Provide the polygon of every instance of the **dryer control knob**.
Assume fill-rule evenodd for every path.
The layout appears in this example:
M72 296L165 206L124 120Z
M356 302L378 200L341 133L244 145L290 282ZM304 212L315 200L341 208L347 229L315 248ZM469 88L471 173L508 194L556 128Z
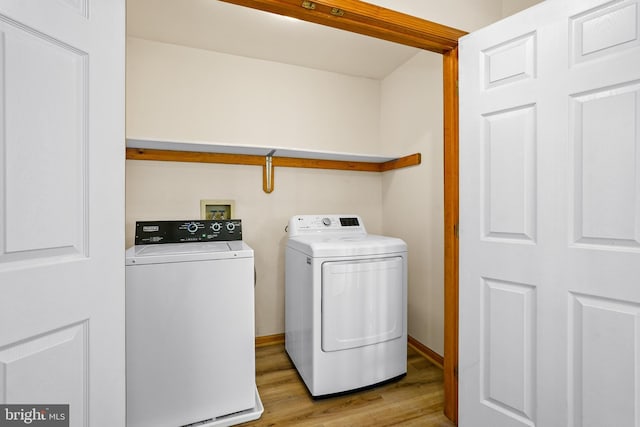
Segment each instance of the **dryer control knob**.
M331 224L331 219L327 217L326 217L322 219L322 224L326 226L330 226Z
M234 231L235 227L236 227L234 223L230 222L228 222L227 224L226 222L226 227L229 232Z
M215 232L217 232L221 230L221 224L217 222L211 225L211 229Z
M198 225L194 222L192 222L187 225L187 230L191 233L195 233L198 229Z

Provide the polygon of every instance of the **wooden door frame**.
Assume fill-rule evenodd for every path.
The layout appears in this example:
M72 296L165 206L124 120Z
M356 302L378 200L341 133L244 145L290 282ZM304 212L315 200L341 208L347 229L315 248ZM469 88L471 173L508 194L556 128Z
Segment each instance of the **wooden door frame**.
M445 415L457 424L458 412L458 282L458 233L459 203L458 172L459 168L458 149L459 126L458 121L458 39L467 33L460 30L357 0L221 0L226 2L274 13L415 47L443 54L444 164L444 301L444 369Z
M445 402L444 412L446 416L457 424L458 414L458 318L459 279L458 262L459 253L458 249L459 203L459 166L458 75L458 47L443 55L444 160L444 295L444 361L443 365Z

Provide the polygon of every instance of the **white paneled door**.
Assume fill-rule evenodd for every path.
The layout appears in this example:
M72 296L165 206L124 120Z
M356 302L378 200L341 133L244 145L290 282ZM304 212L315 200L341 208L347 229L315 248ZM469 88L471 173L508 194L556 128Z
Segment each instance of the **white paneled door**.
M459 422L461 426L593 426L639 427L640 421L640 6L638 0L548 0L531 9L463 38L460 44L460 270Z
M124 89L124 0L0 0L0 404L48 405L69 404L70 426L124 426L124 420Z

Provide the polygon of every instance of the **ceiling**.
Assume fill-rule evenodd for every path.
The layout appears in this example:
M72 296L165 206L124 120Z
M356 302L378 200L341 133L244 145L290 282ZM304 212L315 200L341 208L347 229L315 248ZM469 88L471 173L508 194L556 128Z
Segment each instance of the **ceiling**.
M242 56L279 62L367 78L382 79L417 53L419 49L285 17L214 0L127 0L127 35L152 40Z

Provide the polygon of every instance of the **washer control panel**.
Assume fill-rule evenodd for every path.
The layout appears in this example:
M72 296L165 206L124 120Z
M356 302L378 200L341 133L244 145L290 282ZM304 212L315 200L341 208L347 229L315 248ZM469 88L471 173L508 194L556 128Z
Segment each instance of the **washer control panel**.
M136 221L135 245L171 243L227 241L242 240L242 227L241 220L184 220L180 221Z
M292 237L302 234L307 234L328 233L332 232L337 233L356 233L367 234L364 225L360 217L356 215L299 215L291 218L288 227L288 234Z

